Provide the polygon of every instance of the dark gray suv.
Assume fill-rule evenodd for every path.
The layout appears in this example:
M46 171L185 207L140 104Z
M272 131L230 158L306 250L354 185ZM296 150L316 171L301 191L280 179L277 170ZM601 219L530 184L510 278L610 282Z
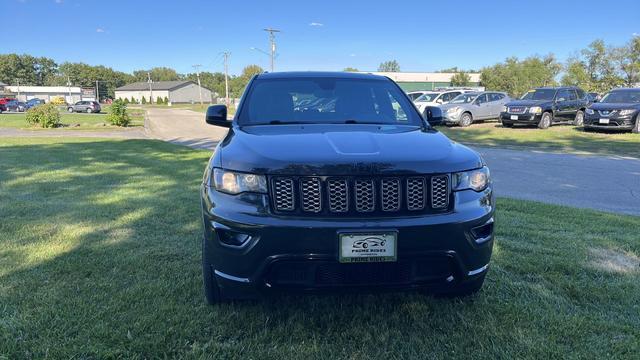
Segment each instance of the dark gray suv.
M76 112L97 113L101 113L101 107L99 103L95 101L80 101L70 106L66 109L69 113Z

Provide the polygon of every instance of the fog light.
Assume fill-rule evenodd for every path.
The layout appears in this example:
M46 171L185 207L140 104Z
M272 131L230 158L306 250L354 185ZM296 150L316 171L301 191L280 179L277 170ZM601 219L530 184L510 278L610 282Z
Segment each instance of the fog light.
M472 228L471 232L473 236L476 243L481 244L490 240L492 236L493 232L494 222L493 218L492 218L484 224L478 227Z
M240 247L246 244L252 237L251 235L236 231L233 230L221 224L214 223L215 232L220 242L225 245L236 247Z

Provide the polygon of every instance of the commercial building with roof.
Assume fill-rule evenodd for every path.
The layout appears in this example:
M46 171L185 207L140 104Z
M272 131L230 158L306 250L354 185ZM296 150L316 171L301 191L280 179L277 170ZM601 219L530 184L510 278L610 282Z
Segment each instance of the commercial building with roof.
M199 87L194 81L160 81L151 83L145 82L138 82L129 84L115 89L115 99L133 99L141 103L143 96L148 102L151 97L155 103L158 97L163 99L167 98L172 103L195 103L200 101L200 93L204 102L211 103L215 94L210 90L204 87Z
M395 81L403 90L407 92L421 90L435 90L433 89L452 87L451 78L457 73L437 73L415 72L371 72L369 73L388 77ZM466 73L470 78L469 87L479 87L480 83L480 73Z
M82 89L79 87L69 86L34 86L12 85L5 85L3 93L7 96L14 97L21 101L27 101L36 98L41 99L48 103L55 98L64 98L67 103L71 104L83 100L82 93Z

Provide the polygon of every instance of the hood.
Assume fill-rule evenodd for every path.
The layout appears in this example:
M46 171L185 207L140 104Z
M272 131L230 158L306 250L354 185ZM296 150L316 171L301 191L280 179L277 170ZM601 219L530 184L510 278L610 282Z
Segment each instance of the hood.
M422 129L410 126L352 124L318 125L280 125L252 126L232 129L216 151L217 162L226 169L264 174L315 175L348 175L442 173L468 170L482 166L482 160L479 155L469 148L451 141L440 132L430 129Z
M513 100L506 103L506 106L523 106L527 107L534 106L539 106L544 104L548 104L554 102L551 100Z
M606 110L613 111L611 110L632 109L640 109L640 104L638 103L595 103L591 105L590 104L590 108L594 110Z

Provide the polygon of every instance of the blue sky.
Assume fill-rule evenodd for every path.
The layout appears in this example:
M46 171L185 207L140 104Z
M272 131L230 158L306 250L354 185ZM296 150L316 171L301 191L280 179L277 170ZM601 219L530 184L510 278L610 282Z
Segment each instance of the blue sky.
M534 0L432 1L349 1L345 0L287 1L198 1L192 0L172 1L20 0L0 0L2 26L5 37L0 53L24 53L50 57L58 61L80 61L95 65L101 64L125 71L167 65L181 72L191 72L191 64L202 64L205 71L223 71L221 51L231 51L230 72L239 73L246 64L256 63L268 69L269 57L250 48L269 49L268 37L262 28L273 27L283 30L277 37L279 57L276 62L276 70L340 70L347 66L374 71L380 62L396 58L403 71L432 71L448 67L477 68L501 61L510 56L524 57L535 54L553 53L562 60L598 37L613 45L621 45L640 32L640 0L592 1Z

